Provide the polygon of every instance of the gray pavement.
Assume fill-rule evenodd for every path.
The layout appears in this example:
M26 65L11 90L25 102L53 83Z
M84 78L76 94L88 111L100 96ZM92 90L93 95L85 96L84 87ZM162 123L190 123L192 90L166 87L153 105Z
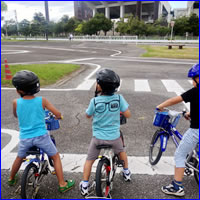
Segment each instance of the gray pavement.
M128 123L121 128L124 134L126 145L127 154L130 156L148 156L148 149L152 136L156 129L152 124L154 109L157 105L168 98L177 95L173 92L167 92L161 81L162 80L174 80L185 90L191 88L191 84L187 81L187 71L193 64L199 61L189 60L167 59L150 59L138 57L145 51L132 44L124 44L85 42L12 42L8 43L2 42L2 52L7 52L3 50L26 50L31 52L20 54L1 54L2 64L5 57L8 59L8 63L19 63L32 62L36 63L56 61L77 60L72 62L83 65L82 71L71 78L62 85L56 86L50 86L47 88L76 88L95 68L94 64L100 65L103 68L109 68L115 70L120 76L122 80L122 85L119 92L123 95L130 105L132 116L128 121ZM86 154L91 136L91 121L85 118L85 112L90 100L94 95L94 84L90 90L52 91L42 91L38 94L47 98L63 113L64 119L61 123L61 128L52 134L55 136L58 150L64 154ZM134 171L132 171L133 179L132 183L123 183L119 174L116 177L112 194L112 198L129 199L164 199L168 198L172 199L175 197L165 195L161 192L160 187L170 182L173 176L159 175L138 174L134 176ZM82 198L78 190L78 186L82 177L82 173L73 173L65 172L65 177L76 179L76 187L65 194L60 194L57 190L57 181L55 176L50 175L46 178L39 191L37 198L73 199ZM1 90L1 127L5 129L19 130L17 121L12 114L12 100L19 97L14 90ZM8 170L1 170L1 192L2 198L20 198L20 196L14 193L19 184L13 188L9 188L6 183L9 172ZM198 187L193 177L184 177L184 183L186 194L183 198L190 199L198 199L199 196ZM137 92L134 88L136 79L148 79L151 90L150 92ZM169 141L165 156L173 156L175 149L173 142ZM1 149L3 149L10 140L10 136L6 134L1 134ZM189 124L182 119L176 128L182 133L186 130ZM172 107L177 110L181 110L185 106L182 104ZM13 147L12 152L17 152L17 147ZM89 79L96 79L94 75ZM81 61L76 61L79 59L85 59ZM21 176L21 171L19 177Z

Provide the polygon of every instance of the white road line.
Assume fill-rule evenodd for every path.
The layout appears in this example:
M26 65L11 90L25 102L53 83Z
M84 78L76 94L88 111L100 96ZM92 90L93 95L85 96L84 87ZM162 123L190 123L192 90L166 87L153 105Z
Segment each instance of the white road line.
M79 85L78 86L76 89L77 90L90 90L90 89L94 84L96 81L95 79L90 79L92 80L86 80L82 83Z
M31 51L21 50L1 50L1 53L3 55L12 54L19 54L24 53L28 53ZM3 52L5 51L7 53L2 53Z
M193 84L193 81L192 80L188 80L189 83L192 84Z
M161 157L161 159L157 165L152 167L149 163L149 159L147 156L143 157L132 156L128 156L129 168L131 170L132 174L142 174L153 175L157 174L162 175L173 175L174 171L174 158L172 157ZM85 154L60 154L63 168L63 171L73 173L78 173L83 172L83 168L87 155ZM17 153L2 153L1 156L1 169L10 169L17 155ZM98 164L98 160L96 160L92 168L92 172L96 172L97 164ZM21 170L25 169L25 165L22 165ZM120 173L121 169L120 167L116 173ZM29 156L30 158L33 156Z
M163 84L169 93L170 92L175 92L178 96L185 92L185 90L176 82L178 81L172 80L161 80ZM188 103L184 103L184 104L189 112L190 109L190 104Z
M121 79L120 81L120 85L117 90L117 92L119 92L122 85L123 80Z
M129 167L133 174L147 174L152 175L157 174L172 175L174 172L174 162L173 157L162 157L158 164L154 167L152 167L149 163L148 158L147 156L143 157L132 156L128 156ZM19 132L14 130L8 129L1 129L1 133L6 133L10 135L11 139L9 143L1 150L1 169L10 169L12 165L12 163L15 159L18 153L14 153L10 151L18 145L19 141ZM87 155L85 154L61 154L61 158L64 171L74 173L83 172L83 168L85 160ZM97 160L92 168L92 172L96 171L97 164ZM24 167L23 164L21 169L24 169L25 165ZM120 171L119 169L118 174Z
M136 92L150 92L151 90L149 85L148 80L140 79L136 80L138 79L134 80L134 87Z
M85 52L89 53L87 52L94 53L86 50L74 49L59 48L51 47L44 47L32 46L28 46L14 45L1 45L3 46L16 47L31 48L41 49L56 50L66 51L79 52Z

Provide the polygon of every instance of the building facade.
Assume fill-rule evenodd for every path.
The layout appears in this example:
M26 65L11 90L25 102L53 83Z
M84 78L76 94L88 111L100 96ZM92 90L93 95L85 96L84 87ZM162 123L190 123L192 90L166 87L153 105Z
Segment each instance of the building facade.
M168 2L169 1L84 1L80 3L78 2L80 1L74 1L74 3L75 17L81 20L86 20L90 18L83 17L82 13L90 13L90 14L86 16L93 16L97 13L103 13L107 18L112 19L116 19L123 18L126 16L132 15L148 23L152 23L159 18L165 18L169 23L171 19L171 15L170 12L171 8Z
M195 13L198 17L199 15L199 1L188 1L187 6L187 15L189 16L193 13Z

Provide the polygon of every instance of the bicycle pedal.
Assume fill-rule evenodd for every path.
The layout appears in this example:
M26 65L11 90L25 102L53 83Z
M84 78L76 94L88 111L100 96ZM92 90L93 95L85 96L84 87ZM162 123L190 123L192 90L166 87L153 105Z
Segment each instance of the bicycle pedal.
M123 167L124 165L124 161L122 160L118 160L117 163L118 168L119 167Z
M54 170L52 171L51 172L52 175L56 175L56 171Z

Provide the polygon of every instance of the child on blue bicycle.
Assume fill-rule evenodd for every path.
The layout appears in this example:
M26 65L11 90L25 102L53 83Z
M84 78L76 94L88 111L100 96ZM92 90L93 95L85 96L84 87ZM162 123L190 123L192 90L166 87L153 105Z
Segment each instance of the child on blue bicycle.
M188 77L192 78L194 87L186 92L179 96L175 97L169 99L157 106L157 108L161 111L166 107L179 103L183 101L187 103L188 102L190 102L190 110L191 111L186 114L186 119L190 119L190 127L183 136L183 137L175 153L175 172L174 179L171 184L167 185L169 186L164 186L160 189L166 194L168 194L178 196L184 196L185 194L182 184L183 176L184 176L185 164L187 154L191 152L199 141L199 64L195 64L189 71L188 73Z
M13 100L13 112L14 116L18 118L20 131L20 140L18 150L18 154L13 164L8 182L9 185L11 186L15 185L17 181L17 177L16 175L23 161L26 156L26 152L28 151L30 147L35 146L42 149L47 155L51 157L53 161L56 174L59 184L59 190L61 193L65 192L73 187L75 183L73 180L69 180L65 181L63 175L62 165L59 154L56 148L47 131L45 121L45 109L47 109L55 115L57 119L61 119L61 114L46 98L42 97L37 97L33 96L40 91L40 83L38 78L36 74L27 70L23 70L16 73L13 78L12 81L13 84L21 98Z
M87 158L84 167L83 177L83 181L81 181L80 186L81 194L85 196L88 194L89 183L89 179L91 171L92 166L94 162L98 157L100 150L96 148L97 145L106 144L112 145L113 148L116 154L119 154L120 159L124 161L124 168L122 172L125 181L131 181L131 173L128 167L128 161L126 153L125 153L121 137L120 136L120 110L126 118L130 118L131 114L128 108L129 106L125 99L120 95L114 94L119 86L120 84L120 79L118 75L113 71L108 69L104 69L97 72L96 77L97 84L96 88L95 97L91 99L88 109L86 111L86 117L89 118L93 117L93 136L89 146ZM98 93L101 96L97 96Z

